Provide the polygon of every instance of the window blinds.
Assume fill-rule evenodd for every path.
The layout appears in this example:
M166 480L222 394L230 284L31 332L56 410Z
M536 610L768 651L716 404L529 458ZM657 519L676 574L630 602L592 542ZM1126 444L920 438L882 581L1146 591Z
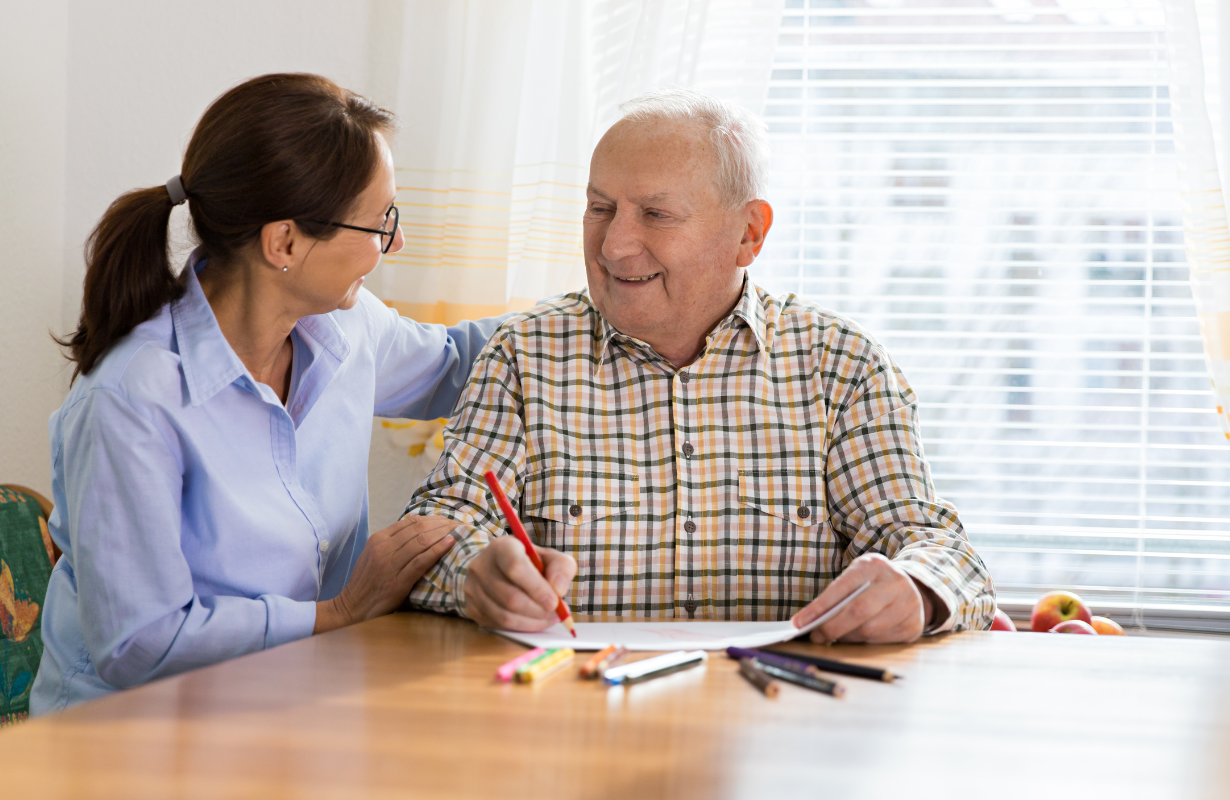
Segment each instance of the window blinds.
M1230 628L1230 450L1217 427L1187 278L1169 118L1164 23L1159 0L1059 0L1044 7L1018 0L787 0L765 111L775 151L769 198L777 211L773 234L752 275L773 292L792 291L853 318L887 347L918 393L922 432L937 491L959 508L969 535L995 577L1001 607L1021 612L1047 590L1070 587L1102 613L1154 627Z

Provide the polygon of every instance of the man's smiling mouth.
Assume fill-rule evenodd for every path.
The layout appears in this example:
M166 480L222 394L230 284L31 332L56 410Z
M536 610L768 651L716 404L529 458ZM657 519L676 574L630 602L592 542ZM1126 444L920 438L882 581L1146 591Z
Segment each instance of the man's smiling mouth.
M651 275L633 278L626 278L616 277L616 280L629 283L637 283L646 282L659 276L662 273L653 273Z

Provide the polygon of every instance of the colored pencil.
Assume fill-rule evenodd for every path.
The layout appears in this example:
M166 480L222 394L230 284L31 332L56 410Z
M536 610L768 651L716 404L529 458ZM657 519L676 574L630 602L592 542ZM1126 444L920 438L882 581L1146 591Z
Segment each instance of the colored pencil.
M750 658L740 658L739 662L740 666L739 673L769 698L776 698L780 692L780 687L774 679L755 665L755 660Z
M823 678L818 669L811 665L778 653L760 650L737 647L727 647L726 652L728 657L739 660L748 659L756 659L762 662L803 675L808 675L819 678Z
M703 650L695 651L679 651L635 662L606 670L603 674L603 680L609 684L631 684L658 677L680 670L698 666L706 661L709 655Z
M627 686L645 682L671 674L682 671L688 670L701 665L707 660L698 658L693 660L687 661L672 665L663 667L653 671L627 677L622 680L620 685Z
M797 653L787 653L766 648L766 652L789 658L806 663L821 671L887 682L891 682L904 677L896 674L886 669L853 664L833 659Z
M514 509L499 485L494 472L488 471L483 475L488 486L500 507L504 517L514 535L521 543L534 566L545 579L545 567L537 553ZM574 639L577 635L570 610L562 598L559 598L556 610L559 620L570 632Z
M758 659L752 659L753 664L768 675L786 682L839 698L843 697L845 693L845 688L836 682L821 678L800 674L764 663Z
M608 669L613 667L630 652L625 646L616 646L616 649L605 658L597 667L594 677L599 677Z
M496 677L500 680L506 682L511 680L519 667L535 660L546 653L546 649L541 648L535 648L501 665L497 670Z
M544 651L536 656L524 662L514 670L514 678L516 673L528 669L544 659L554 654L560 648L545 648L547 649L537 648Z
M616 645L611 645L594 654L580 669L580 676L588 679L597 678L609 663L618 650L623 649Z
M571 648L559 648L521 667L516 671L515 675L517 682L525 682L540 681L563 668L574 658L576 652Z

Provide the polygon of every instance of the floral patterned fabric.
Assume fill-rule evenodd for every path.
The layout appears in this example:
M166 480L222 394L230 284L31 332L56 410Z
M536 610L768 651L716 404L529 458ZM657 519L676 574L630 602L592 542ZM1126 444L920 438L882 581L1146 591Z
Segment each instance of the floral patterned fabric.
M52 544L45 519L35 498L8 488L0 487L0 727L28 717L30 693L42 654L41 613L54 559Z

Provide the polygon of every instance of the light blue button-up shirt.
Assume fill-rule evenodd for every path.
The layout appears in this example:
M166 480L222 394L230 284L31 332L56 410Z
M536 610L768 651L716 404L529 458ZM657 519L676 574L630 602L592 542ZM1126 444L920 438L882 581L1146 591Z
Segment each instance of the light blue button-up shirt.
M451 327L420 324L400 316L364 289L354 309L301 318L291 335L294 349L291 387L285 407L269 387L255 381L226 341L196 277L204 263L194 253L185 295L118 342L90 374L79 379L50 423L55 508L48 525L64 555L53 570L43 612L44 653L30 700L35 715L162 677L310 636L315 624L315 603L338 595L368 537L366 473L373 415L428 419L449 415L475 358L500 320L495 318Z

